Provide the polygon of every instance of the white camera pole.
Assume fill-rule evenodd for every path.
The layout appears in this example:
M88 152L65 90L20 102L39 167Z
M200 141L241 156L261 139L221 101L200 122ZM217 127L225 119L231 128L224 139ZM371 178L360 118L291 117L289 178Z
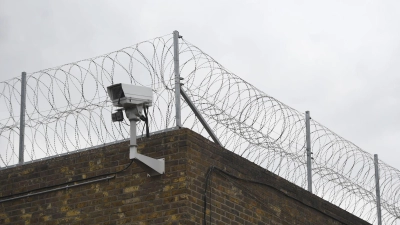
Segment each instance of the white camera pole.
M130 121L130 158L133 159L137 154L137 136L136 129L137 129L136 122L139 120L135 119L129 119Z
M25 126L25 120L26 100L26 72L22 72L21 83L21 96L20 115L20 124L19 143L19 164L22 164L24 161L24 146Z
M181 113L180 94L180 81L179 60L179 38L182 36L179 36L179 32L175 30L173 33L174 49L174 63L175 83L175 96L176 116L176 126L178 127L182 127L181 120Z
M146 170L150 176L161 175L165 173L165 162L164 158L159 159L155 159L141 154L137 152L137 141L136 126L136 122L140 121L140 118L138 116L143 111L143 106L139 105L134 107L126 109L125 110L126 115L130 122L130 154L129 152L130 159L140 163L139 165Z

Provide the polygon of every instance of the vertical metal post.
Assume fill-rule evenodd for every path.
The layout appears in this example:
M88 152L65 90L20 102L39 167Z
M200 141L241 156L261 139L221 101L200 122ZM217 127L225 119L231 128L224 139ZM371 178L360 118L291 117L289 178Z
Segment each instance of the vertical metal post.
M379 176L379 172L378 155L376 154L374 154L374 158L375 172L376 190L377 208L378 221L378 225L382 225L381 216L381 210L380 195L380 191Z
M174 47L174 63L175 83L175 96L176 116L176 124L177 128L182 126L181 121L181 113L180 94L180 80L179 61L179 40L180 36L178 31L174 31L173 33Z
M308 186L308 190L311 194L312 192L312 182L311 163L311 150L310 125L310 112L308 111L306 111L306 141L307 159L307 174Z
M20 115L20 125L19 144L19 164L22 164L24 161L24 146L25 126L25 120L26 100L26 72L22 72L21 83L21 96Z

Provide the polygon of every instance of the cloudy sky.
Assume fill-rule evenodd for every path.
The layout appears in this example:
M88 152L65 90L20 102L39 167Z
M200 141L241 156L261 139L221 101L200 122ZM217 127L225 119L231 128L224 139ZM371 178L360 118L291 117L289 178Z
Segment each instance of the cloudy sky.
M302 112L310 110L313 118L370 153L379 154L379 158L400 170L400 13L400 0L368 0L324 1L317 0L243 1L84 1L32 1L0 0L0 81L20 75L22 71L31 72L99 55L178 30L183 37L200 48L230 70L269 95Z

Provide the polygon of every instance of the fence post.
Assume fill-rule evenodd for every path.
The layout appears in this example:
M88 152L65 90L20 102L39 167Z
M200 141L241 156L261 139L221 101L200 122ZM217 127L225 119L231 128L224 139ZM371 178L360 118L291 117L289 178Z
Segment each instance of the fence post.
M381 210L380 195L380 191L379 176L379 172L378 155L376 154L374 154L374 158L375 174L376 189L377 209L378 221L378 225L382 225L381 216Z
M311 163L311 149L310 130L310 112L308 111L306 111L306 141L307 159L307 172L308 190L311 194L312 192L312 182Z
M179 32L175 30L173 33L174 49L174 63L175 83L175 98L176 118L176 124L177 128L182 126L181 121L181 113L180 94L180 80L179 61L179 38L182 36L179 36Z
M22 72L21 83L21 96L20 115L20 125L19 144L19 164L22 164L24 161L24 146L25 126L25 120L26 100L26 72Z

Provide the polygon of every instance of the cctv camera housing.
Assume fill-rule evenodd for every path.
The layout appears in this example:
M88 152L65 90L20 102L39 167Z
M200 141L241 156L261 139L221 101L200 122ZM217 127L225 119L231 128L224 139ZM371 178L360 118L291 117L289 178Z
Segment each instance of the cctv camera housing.
M115 122L119 122L123 121L123 114L122 109L121 109L117 110L117 112L113 113L112 114L112 121Z
M141 104L145 106L151 106L153 97L152 96L152 89L147 87L133 85L120 83L121 84L115 84L111 86L107 87L107 91L110 98L114 106L119 107L129 108Z

